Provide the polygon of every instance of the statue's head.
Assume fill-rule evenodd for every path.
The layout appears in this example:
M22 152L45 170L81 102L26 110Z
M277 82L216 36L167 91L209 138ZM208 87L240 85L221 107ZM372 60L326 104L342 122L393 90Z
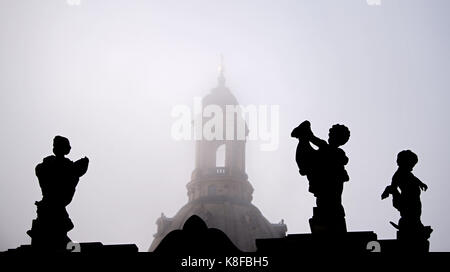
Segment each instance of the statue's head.
M415 165L417 164L418 160L418 156L410 150L404 150L400 152L399 152L397 156L397 163L399 167L407 169L412 170Z
M350 136L350 132L348 128L344 125L336 124L330 128L329 133L329 137L328 142L330 145L337 146L341 146L348 142Z
M67 138L57 135L59 136L55 136L53 140L53 153L57 156L64 156L70 153L71 148L69 140Z

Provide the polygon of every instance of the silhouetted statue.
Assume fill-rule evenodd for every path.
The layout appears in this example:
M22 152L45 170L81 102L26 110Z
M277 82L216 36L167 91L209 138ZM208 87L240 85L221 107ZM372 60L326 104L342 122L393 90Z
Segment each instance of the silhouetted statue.
M53 155L44 158L42 163L37 165L35 171L38 178L42 193L42 200L34 202L37 207L37 217L32 223L32 229L27 232L32 239L31 247L35 248L51 250L65 250L67 245L70 240L67 234L74 227L66 210L66 206L71 203L79 178L85 174L88 168L89 159L86 157L74 162L64 156L70 153L71 147L68 139L61 136L56 136L53 141Z
M418 163L418 158L416 154L409 150L403 150L397 156L397 162L398 168L393 176L391 185L387 186L382 194L381 198L384 199L391 195L393 196L393 205L400 213L401 218L400 219L398 225L392 222L391 223L394 227L398 229L397 238L404 241L418 242L419 246L429 238L432 231L431 226L424 226L421 221L422 206L420 198L421 190L425 191L428 189L427 185L420 181L412 172L413 168Z
M240 251L232 242L225 233L218 229L214 228L208 228L205 222L198 215L192 215L184 224L182 230L175 230L167 234L154 251L154 253L176 255L193 255L197 254L208 255L239 253Z
M299 140L296 153L296 159L299 169L300 175L307 176L309 183L309 190L316 198L316 206L313 210L313 217L309 220L312 233L346 233L345 214L341 198L343 190L343 183L350 179L344 166L349 162L345 152L338 147L343 145L349 140L350 132L346 126L337 124L332 126L329 131L329 137L328 142L317 137L312 133L309 121L305 121L292 131L291 136ZM318 148L314 149L311 144Z

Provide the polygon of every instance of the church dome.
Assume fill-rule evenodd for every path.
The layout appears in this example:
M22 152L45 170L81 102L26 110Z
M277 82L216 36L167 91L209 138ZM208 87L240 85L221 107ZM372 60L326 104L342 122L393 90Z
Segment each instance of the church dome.
M191 180L187 185L188 197L188 203L181 208L173 218L169 218L163 215L157 220L158 230L154 236L155 238L149 250L153 251L164 237L173 230L182 229L184 224L193 214L202 218L210 228L217 228L224 232L240 250L249 252L256 251L256 239L275 238L280 238L285 236L287 228L283 222L275 224L270 223L263 215L257 207L252 204L253 188L249 181L245 169L245 139L236 139L209 140L203 139L196 141L195 168L192 173ZM203 98L203 107L210 105L217 105L224 109L226 105L239 105L238 101L225 84L222 64L218 81L218 86L212 89L210 93ZM225 154L223 164L219 164L218 151L223 150ZM248 132L245 122L245 137ZM202 118L204 124L206 118ZM238 116L235 118L243 118Z

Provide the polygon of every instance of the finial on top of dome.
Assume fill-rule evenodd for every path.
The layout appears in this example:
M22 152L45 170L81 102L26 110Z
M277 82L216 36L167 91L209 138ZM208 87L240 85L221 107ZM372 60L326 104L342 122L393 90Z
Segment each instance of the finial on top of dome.
M219 86L223 86L225 85L225 81L224 70L225 72L224 61L223 54L220 54L220 64L218 68L219 73L218 80Z

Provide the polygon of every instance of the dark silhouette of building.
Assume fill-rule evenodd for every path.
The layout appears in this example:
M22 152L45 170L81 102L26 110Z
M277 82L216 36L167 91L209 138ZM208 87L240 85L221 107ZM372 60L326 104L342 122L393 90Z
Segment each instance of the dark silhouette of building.
M159 254L187 255L206 254L212 255L235 254L240 253L239 249L234 245L224 232L214 228L208 228L205 222L200 217L193 215L186 221L181 230L175 230L167 234L162 240L158 246L153 252Z

